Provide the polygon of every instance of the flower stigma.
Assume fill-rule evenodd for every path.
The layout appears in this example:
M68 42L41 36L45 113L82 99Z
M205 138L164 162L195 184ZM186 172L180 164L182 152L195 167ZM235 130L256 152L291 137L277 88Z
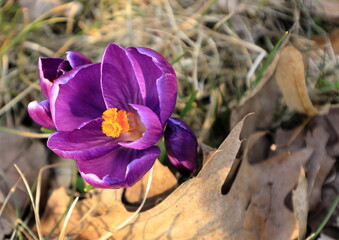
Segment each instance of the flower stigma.
M102 117L104 121L102 123L102 132L107 136L116 138L120 136L122 133L135 132L139 132L138 127L138 121L136 116L132 113L128 112L124 110L119 110L116 108L110 108L103 112L103 113Z

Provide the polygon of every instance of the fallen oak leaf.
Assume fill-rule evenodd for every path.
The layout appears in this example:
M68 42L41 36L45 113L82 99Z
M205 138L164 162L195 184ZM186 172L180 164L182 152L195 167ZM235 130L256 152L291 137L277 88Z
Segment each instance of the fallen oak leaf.
M204 237L212 239L222 239L228 236L228 230L223 224L225 221L230 222L231 216L226 216L232 211L232 206L225 206L225 197L221 193L221 187L226 177L241 144L239 139L240 133L244 123L244 118L231 132L224 142L207 162L201 171L198 176L184 183L176 189L173 193L157 206L147 211L143 212L133 221L124 228L118 231L114 232L116 227L132 214L126 211L122 205L118 203L114 209L112 208L110 214L93 219L78 237L77 239L93 239L97 238L106 239L113 235L116 239L150 239L163 238L186 239Z
M250 164L247 156L241 165L239 172L230 192L226 195L221 195L221 186L231 167L235 156L240 146L239 138L241 121L236 127L203 168L197 177L183 184L166 199L154 208L142 213L133 221L124 228L117 231L115 229L122 221L130 215L119 202L108 215L93 219L77 239L107 239L111 237L118 239L269 239L273 236L277 239L292 239L304 235L303 229L297 221L304 218L305 209L299 213L299 219L293 208L293 189L298 185L303 166L314 151L309 147L293 153L284 152L264 161L250 161L257 164ZM304 184L299 190L305 196L307 188Z
M272 235L276 239L292 239L301 238L305 233L306 227L297 219L304 219L308 209L299 204L299 199L304 199L307 194L307 184L302 180L303 172L302 166L307 162L313 152L313 148L305 148L295 152L283 152L267 159L254 159L252 155L253 147L258 146L257 142L262 140L266 135L262 132L254 133L249 139L245 151L245 155L237 177L228 195L228 200L237 198L235 209L240 209L244 208L244 210L236 213L241 215L240 221L233 227L239 231L235 231L229 239L272 239ZM292 195L295 188L300 198L297 199ZM234 222L236 218L234 213L232 220ZM293 211L297 208L298 212ZM259 155L254 155L255 158ZM302 202L303 206L306 203Z

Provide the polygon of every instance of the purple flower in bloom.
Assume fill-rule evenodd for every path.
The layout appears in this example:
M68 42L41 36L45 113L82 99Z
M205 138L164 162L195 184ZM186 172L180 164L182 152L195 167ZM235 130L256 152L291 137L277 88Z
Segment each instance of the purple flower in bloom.
M31 102L28 107L28 111L32 119L39 124L44 127L53 129L55 126L52 119L50 111L50 93L52 86L56 79L64 75L65 78L71 78L65 74L74 69L79 69L81 66L92 63L89 59L82 54L78 52L73 51L69 51L67 54L67 59L55 58L40 58L38 64L38 68L40 83L41 90L47 99L39 103L36 101Z
M49 65L40 60L39 68L41 87L47 98L47 103L30 103L29 110L32 119L43 126L56 128L58 130L50 136L47 143L48 147L61 157L74 159L84 180L95 187L106 188L118 188L131 186L141 179L153 165L160 152L159 148L154 145L161 139L165 125L171 122L170 117L175 107L177 92L177 79L173 68L161 55L150 49L135 47L125 49L115 44L109 44L100 63L89 64L89 60L82 55L68 55L67 60L57 62L50 60ZM174 147L171 151L182 151ZM192 142L190 135L187 141Z

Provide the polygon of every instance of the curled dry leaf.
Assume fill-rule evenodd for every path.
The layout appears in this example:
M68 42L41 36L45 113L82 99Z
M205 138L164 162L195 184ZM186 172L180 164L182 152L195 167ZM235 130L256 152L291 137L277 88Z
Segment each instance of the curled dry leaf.
M275 76L278 85L283 95L284 100L288 107L298 112L308 114L306 115L312 116L316 115L318 112L316 108L313 105L308 94L307 88L305 80L303 56L297 49L291 46L287 46L282 50L278 65L276 69Z

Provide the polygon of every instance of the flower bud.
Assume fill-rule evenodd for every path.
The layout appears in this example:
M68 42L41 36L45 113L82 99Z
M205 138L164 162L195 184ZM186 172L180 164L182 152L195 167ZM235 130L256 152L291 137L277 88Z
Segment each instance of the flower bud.
M197 149L198 143L195 135L188 125L182 121L176 118L169 118L167 124L164 136L165 138L165 144L170 161L178 170L178 171L184 175L188 175L195 171L197 167Z

